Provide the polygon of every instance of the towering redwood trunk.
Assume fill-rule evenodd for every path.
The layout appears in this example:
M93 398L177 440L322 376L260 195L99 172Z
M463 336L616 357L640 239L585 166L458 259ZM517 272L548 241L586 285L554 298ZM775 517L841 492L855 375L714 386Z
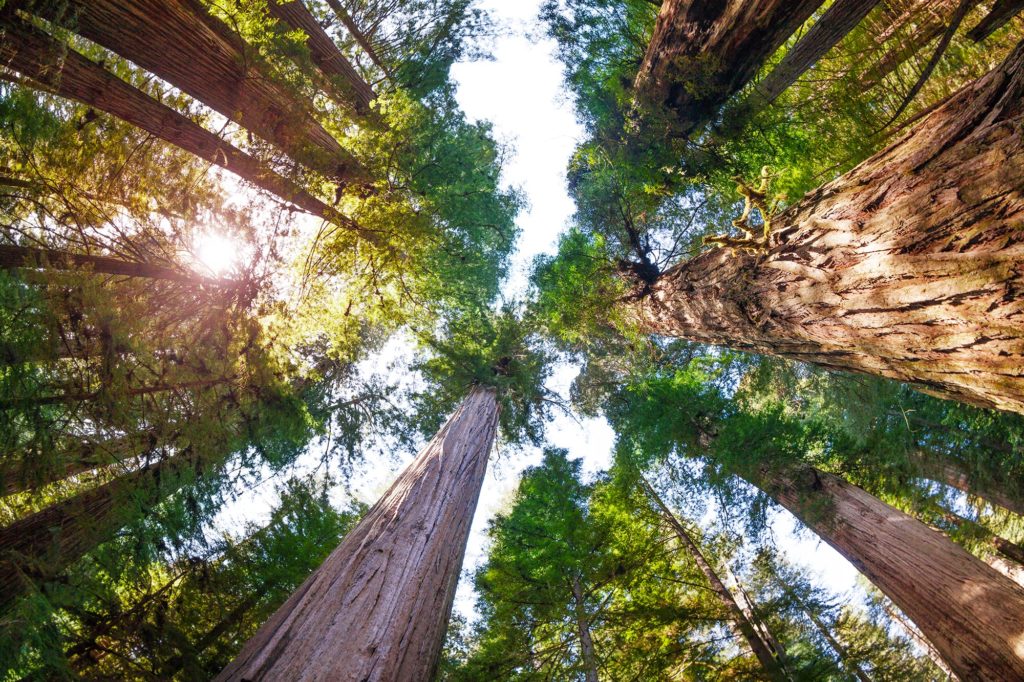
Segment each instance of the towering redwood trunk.
M183 474L195 465L192 455L186 452L163 460L57 503L0 529L0 608L4 608L36 582L46 582L100 544L110 539L124 526L179 488L184 482Z
M165 266L147 263L127 261L112 257L77 253L54 249L0 244L0 269L15 269L19 268L34 269L71 270L85 269L97 274L101 274L166 280L196 285L210 285L222 287L238 286L238 282L229 279L211 278Z
M338 0L327 0L327 3L342 22L348 32L377 68L378 68L390 79L392 75L387 67L379 56L368 38L362 31Z
M307 45L314 63L327 76L340 78L346 85L350 98L349 102L358 113L367 114L370 110L370 104L375 98L375 94L371 86L363 80L354 67L342 53L305 6L301 0L270 0L267 4L270 14L294 29L301 30L307 35Z
M430 680L439 658L467 540L497 426L499 408L494 390L478 387L473 389L452 417L327 560L246 644L238 656L216 679L223 681L259 680L385 682L393 680L417 682Z
M992 504L1002 507L1024 517L1024 503L1018 494L1012 493L1005 487L1003 482L995 480L981 481L969 475L964 465L954 457L933 451L914 450L909 455L911 463L915 465L921 476L930 480L948 485L969 495L981 498Z
M968 37L977 42L981 42L1012 19L1024 9L1024 0L996 0L991 10L976 27L968 33Z
M967 679L1024 679L1024 588L1000 574L943 535L836 476L808 467L786 474L763 467L749 478L797 517L850 562L901 609L916 624L957 675Z
M647 496L658 508L658 512L670 526L680 542L693 559L708 582L712 591L727 612L736 638L746 641L769 678L775 680L783 680L787 678L780 664L768 645L757 631L751 619L747 617L730 591L718 575L694 540L653 488L645 479L641 478L641 484Z
M594 646L590 630L589 619L586 612L585 603L582 587L578 578L574 576L571 582L572 591L574 600L574 609L584 668L586 682L599 682L598 670Z
M765 249L716 248L666 271L632 300L632 314L646 332L785 357L831 369L871 374L909 382L932 394L984 407L1024 413L1024 297L1018 295L1024 288L1024 125L1024 47L1021 43L1001 66L965 89L920 122L894 144L774 218L772 235Z
M836 0L822 15L806 34L788 51L778 65L762 80L758 83L744 105L754 113L770 104L857 26L881 0Z
M789 38L822 4L823 0L664 0L647 50L635 79L634 86L639 100L670 108L676 117L672 127L678 134L687 135L709 119L721 105L751 80L765 60Z
M261 73L256 52L227 26L209 14L198 0L68 0L68 16L62 16L57 8L60 3L30 3L26 0L19 0L15 4L71 27L77 33L133 62L287 152L295 159L341 180L351 181L360 179L361 170L335 139L314 120L305 104Z
M203 159L226 169L257 186L316 215L344 225L336 211L294 183L267 168L257 160L181 114L113 75L102 67L10 13L0 14L0 26L4 31L0 44L0 58L3 64L55 94L81 102L101 111L107 112Z

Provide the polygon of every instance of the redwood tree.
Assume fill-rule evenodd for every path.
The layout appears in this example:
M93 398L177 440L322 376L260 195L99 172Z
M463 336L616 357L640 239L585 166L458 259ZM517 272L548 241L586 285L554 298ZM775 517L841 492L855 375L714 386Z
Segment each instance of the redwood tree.
M640 288L631 311L643 331L789 358L839 370L873 374L909 382L928 392L985 407L1024 413L1024 339L1018 319L1024 312L1024 303L1016 293L1024 286L1024 234L1017 226L1024 217L1024 158L1021 133L1024 87L1024 44L1018 46L1003 64L923 119L899 140L838 179L818 189L774 219L766 244L714 249L670 269Z

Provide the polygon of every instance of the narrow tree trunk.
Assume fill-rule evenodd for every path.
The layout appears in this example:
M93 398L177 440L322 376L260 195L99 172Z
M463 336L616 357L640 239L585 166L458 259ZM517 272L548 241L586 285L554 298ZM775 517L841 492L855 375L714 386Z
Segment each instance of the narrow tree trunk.
M494 391L479 387L473 389L460 408L328 559L265 624L217 679L223 681L260 680L381 682L394 680L425 682L431 679L439 658L473 516L496 431L499 408Z
M163 460L57 503L0 529L0 608L5 608L32 585L47 582L101 543L110 539L125 525L178 489L184 482L183 474L194 466L193 457L187 452Z
M745 103L745 108L753 114L771 103L856 27L881 0L836 0L801 39L787 52L779 64L762 80L757 84Z
M104 390L68 392L63 394L28 398L10 398L0 400L0 410L17 409L54 405L62 405L92 401L99 398L104 394ZM174 383L162 383L149 386L130 388L120 391L118 395L129 398L138 397L172 391L208 388L215 386L229 383L233 381L233 377L220 377L209 379L204 379Z
M35 269L71 270L86 269L93 273L165 280L198 285L235 286L239 283L232 280L206 277L190 272L154 264L126 261L112 257L75 253L61 250L24 246L4 245L0 244L0 269L15 269L20 268Z
M647 50L635 79L634 86L639 101L670 108L677 119L673 121L674 132L685 136L710 119L721 105L751 80L761 66L822 4L823 0L664 0Z
M294 183L267 168L257 160L174 110L118 78L100 66L22 20L10 15L0 15L0 27L5 28L0 47L0 58L6 66L57 95L78 101L117 117L209 162L224 168L256 186L315 215L345 226L345 221L339 220L336 211ZM0 185L16 181L6 178ZM19 185L33 187L33 182Z
M994 570L943 535L836 476L807 467L786 475L763 466L750 479L796 516L850 562L901 609L917 625L957 675L967 679L1024 679L1024 588Z
M986 39L994 32L1006 24L1024 9L1024 0L996 0L991 10L976 27L968 33L968 37L977 43Z
M912 641L925 653L935 666L945 673L948 679L955 681L959 679L932 644L921 632L914 623L910 622L897 610L887 603L884 608L886 612L907 634Z
M1024 413L1024 328L1019 321L1024 309L1024 230L1024 151L1021 96L1024 91L1024 44L1018 46L1003 65L964 90L921 122L897 142L837 180L822 187L772 221L773 231L767 247L716 248L666 271L632 300L634 318L645 332L784 357L836 370L871 374L909 382L928 393L985 407Z
M387 67L379 56L366 35L364 34L338 0L327 0L327 3L338 17L349 33L375 66L381 70L387 78L392 79L392 75Z
M20 456L8 455L1 460L0 471L0 497L36 489L67 478L126 460L131 461L138 457L145 438L138 436L125 436L111 440L97 442L84 439L59 448L60 452L55 462L40 469L39 463L27 460L47 460L47 456L38 452L31 452Z
M305 6L301 0L286 0L282 2L270 0L267 5L271 15L294 29L301 30L307 35L307 44L313 61L322 72L329 77L340 78L346 85L349 95L347 102L359 113L364 115L370 113L370 104L375 98L375 94L371 86L363 80L354 67L342 53Z
M680 542L693 559L708 582L712 591L725 609L732 625L736 637L747 642L767 676L774 680L784 680L786 677L778 661L767 644L757 632L752 620L748 618L694 540L653 488L645 479L641 478L641 484L650 500L657 506L659 513L672 529Z
M56 3L32 3L20 0L17 4L50 20L67 25L79 34L133 62L287 152L295 159L341 180L358 180L362 171L332 136L313 119L306 105L262 74L255 51L225 25L210 15L198 0L68 0L66 16L62 16Z
M950 486L969 495L983 499L994 505L999 506L1024 517L1024 504L1019 495L1010 491L1002 481L995 480L981 481L969 475L963 464L954 457L933 451L915 450L909 453L910 461L924 478Z
M1017 544L995 533L976 521L966 518L952 511L939 507L939 511L945 522L955 529L962 528L967 533L987 544L991 550L1014 562L1024 566L1024 548Z
M581 650L586 682L599 682L598 670L594 646L590 630L589 621L587 616L582 588L578 578L574 576L571 583L574 600L574 609Z

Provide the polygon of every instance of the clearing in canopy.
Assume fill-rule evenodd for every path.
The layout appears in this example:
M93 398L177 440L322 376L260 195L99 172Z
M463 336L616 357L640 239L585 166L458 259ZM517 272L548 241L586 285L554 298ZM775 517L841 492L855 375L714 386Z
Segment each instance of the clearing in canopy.
M994 0L0 0L0 680L380 682L1024 680L1024 2Z

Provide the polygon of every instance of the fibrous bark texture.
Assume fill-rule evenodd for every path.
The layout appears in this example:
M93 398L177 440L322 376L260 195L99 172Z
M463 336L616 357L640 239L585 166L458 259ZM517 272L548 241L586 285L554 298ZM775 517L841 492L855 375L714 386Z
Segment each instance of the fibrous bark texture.
M925 118L891 146L774 218L774 233L764 250L714 249L666 271L633 302L632 313L647 332L790 358L832 369L877 375L912 383L927 392L989 408L1024 413L1024 143L1022 137L1024 78L1024 43L997 69L968 87Z
M811 16L824 0L664 0L649 45L634 82L638 99L669 108L676 118L672 125L679 134L688 134L710 118L724 102L750 81L767 58L787 40Z
M102 67L10 13L0 15L0 29L4 30L0 44L0 61L42 88L66 98L73 99L115 116L199 157L224 168L257 186L316 215L343 224L336 211L289 180L266 168L257 160L181 114L113 75Z
M499 410L494 391L475 387L446 424L328 559L247 643L239 655L218 677L219 681L268 680L354 682L429 681L434 671L442 646L470 528L495 434Z
M255 51L225 25L207 12L198 0L68 0L67 15L60 15L54 4L20 1L14 4L71 27L75 32L131 61L287 152L295 159L342 180L356 180L361 170L334 138L315 121L304 104L263 74Z
M1024 9L1024 0L996 0L991 10L976 27L968 33L968 37L977 42L983 41L994 32L1003 26Z
M271 15L294 29L302 30L307 35L307 45L314 63L326 76L340 78L346 85L349 97L348 103L358 112L364 114L369 112L371 103L375 97L372 87L362 79L353 66L300 0L289 0L282 2L270 0L267 6Z
M809 468L787 475L763 469L751 477L753 482L793 513L850 562L901 609L915 623L957 675L969 680L997 680L1024 679L1024 588L1000 574L938 532L836 476Z
M751 110L756 111L771 103L777 98L861 22L881 0L836 0L822 15L800 40L791 48L769 74L758 83L745 104Z

